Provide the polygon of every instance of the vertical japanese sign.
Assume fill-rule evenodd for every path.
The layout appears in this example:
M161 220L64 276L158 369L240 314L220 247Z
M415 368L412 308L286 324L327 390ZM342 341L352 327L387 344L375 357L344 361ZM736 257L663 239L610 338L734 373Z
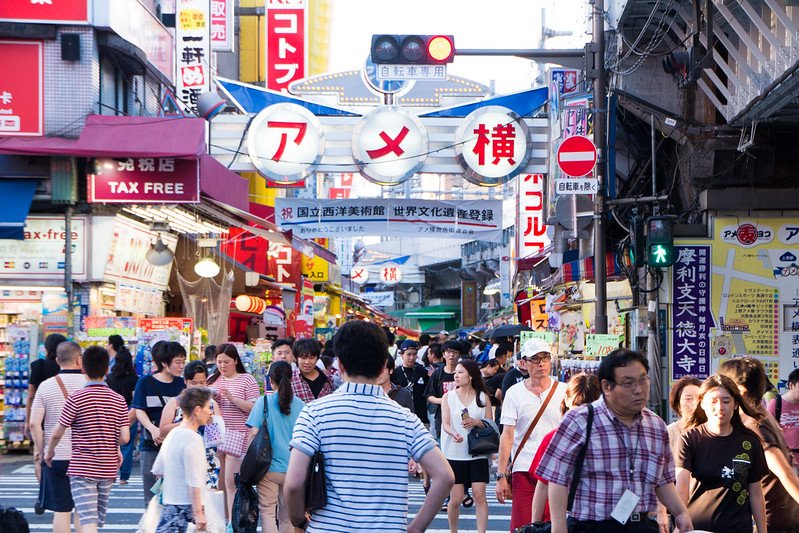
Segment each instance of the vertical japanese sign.
M671 308L672 344L672 379L677 380L684 376L689 375L704 379L710 374L709 355L710 351L709 346L710 329L714 327L714 321L711 311L711 246L675 246L676 259L672 272L673 304Z
M291 82L305 77L307 60L306 32L307 24L307 0L266 0L266 69L266 85L268 89L286 92Z
M234 12L234 4L233 0L210 0L211 45L213 51L230 52L234 52L233 26Z
M211 87L210 56L211 50L209 0L178 0L176 18L176 58L177 62L176 83L177 96L193 113L197 114L197 100L200 94L210 91Z
M39 41L0 41L0 55L3 59L0 71L0 135L39 136L43 135L43 43Z
M516 231L518 258L532 257L545 248L550 243L547 235L544 214L544 174L524 174L519 177L517 231Z

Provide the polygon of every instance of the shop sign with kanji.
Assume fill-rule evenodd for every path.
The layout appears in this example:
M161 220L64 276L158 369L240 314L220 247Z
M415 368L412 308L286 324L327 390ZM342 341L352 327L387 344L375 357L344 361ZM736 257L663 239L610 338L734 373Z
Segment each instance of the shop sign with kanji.
M233 23L234 15L234 0L210 0L210 16L211 30L210 30L212 50L224 52L234 52Z
M464 239L477 239L490 242L500 242L502 237L502 201L441 201L414 199L347 199L337 200L278 198L275 202L275 220L283 231L289 230L302 237L360 236L373 235L396 236L441 237Z
M524 167L528 160L531 146L527 128L519 115L509 109L498 106L487 106L470 113L465 119L456 132L455 143L457 158L464 171L464 177L471 182L480 185L495 185L503 183L517 175Z
M381 282L386 285L391 286L399 284L402 280L402 271L400 265L392 261L381 266L379 277Z
M375 109L364 115L355 128L352 143L353 156L356 164L366 179L381 185L394 185L404 182L415 174L422 166L427 156L428 138L427 132L418 117L399 106L386 106Z
M210 63L211 55L209 1L205 0L177 0L176 29L177 55L176 96L195 114L199 114L197 110L197 100L200 94L210 91L211 83Z
M325 140L321 124L317 117L305 108L295 104L283 103L267 107L256 116L248 130L247 139L248 152L254 165L261 174L280 184L295 183L302 180L310 174L323 155L325 147Z
M88 202L111 203L196 203L200 202L199 181L199 163L195 160L183 160L172 158L129 158L125 159L97 159L95 163L95 173L87 175Z
M266 34L266 88L278 91L287 91L291 82L302 79L306 76L307 54L306 38L307 18L307 0L266 0L265 30Z

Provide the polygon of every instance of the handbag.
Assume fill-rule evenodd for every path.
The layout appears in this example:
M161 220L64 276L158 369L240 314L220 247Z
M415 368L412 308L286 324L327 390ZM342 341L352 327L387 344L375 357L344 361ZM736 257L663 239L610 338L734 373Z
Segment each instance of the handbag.
M204 426L203 435L206 448L215 448L222 444L224 440L225 430L225 426L223 418L219 415L213 415L212 422Z
M143 443L153 448L160 449L160 445L155 443L151 433L143 427L142 430L142 439ZM166 404L160 390L160 386L158 380L152 377L154 384L154 388L155 392L159 399L161 403L162 409ZM159 427L160 425L160 419L155 420L149 419L154 426Z
M311 512L325 507L327 503L326 477L325 472L324 457L322 453L317 451L312 458L305 485L305 505L306 511Z
M518 448L508 468L508 471L512 472L513 466L531 435L536 426L546 409L557 388L558 382L554 382L551 387L550 390L541 406L522 439ZM504 498L508 500L512 500L512 477L508 475L507 480L510 493Z
M162 514L163 514L164 508L161 502L160 491L159 489L155 496L150 501L137 526L136 533L155 533Z
M594 414L594 410L593 405L589 403L586 431L586 440L579 450L575 463L575 470L569 490L567 504L567 513L572 510L577 488L579 484L592 429ZM551 522L535 522L513 530L513 533L550 533L551 529ZM567 524L569 532L573 530L572 520L568 520Z
M268 415L268 397L264 396L263 422L257 434L249 446L242 460L240 471L240 477L242 484L251 485L257 485L269 470L273 458L271 441L267 425Z
M468 450L471 455L476 456L490 455L499 451L500 436L498 428L493 421L486 419L482 419L484 426L480 428L476 427L471 429L467 437L468 443Z

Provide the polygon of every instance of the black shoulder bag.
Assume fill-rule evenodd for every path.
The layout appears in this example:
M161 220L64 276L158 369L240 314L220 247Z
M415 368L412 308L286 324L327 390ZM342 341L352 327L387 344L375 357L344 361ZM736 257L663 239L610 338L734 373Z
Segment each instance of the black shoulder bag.
M311 463L305 485L305 505L306 511L311 512L322 508L327 505L326 477L325 472L324 456L321 451L317 451L312 458Z
M240 471L240 477L242 484L253 485L258 484L268 471L273 458L271 441L267 425L268 415L268 396L264 396L263 422L257 434L249 446L242 461Z
M567 503L567 512L571 512L580 480L587 450L589 445L594 415L594 410L593 405L588 403L588 412L586 432L586 440L579 450L575 463L575 470L574 475L570 484ZM512 533L550 533L551 529L551 522L536 522L516 529Z

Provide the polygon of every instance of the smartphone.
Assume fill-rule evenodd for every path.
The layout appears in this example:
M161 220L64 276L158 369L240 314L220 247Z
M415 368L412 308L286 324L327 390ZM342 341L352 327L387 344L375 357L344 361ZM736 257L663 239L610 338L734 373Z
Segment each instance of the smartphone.
M462 408L461 416L462 420L465 420L469 418L468 409L464 408L463 410Z

